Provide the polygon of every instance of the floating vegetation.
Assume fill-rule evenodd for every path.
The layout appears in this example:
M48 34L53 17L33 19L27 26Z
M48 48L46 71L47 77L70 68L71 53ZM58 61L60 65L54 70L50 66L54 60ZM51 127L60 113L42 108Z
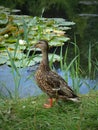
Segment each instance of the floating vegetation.
M66 34L66 30L71 29L71 27L69 26L76 24L73 22L68 22L61 18L45 18L33 17L25 15L13 15L13 10L8 9L10 8L0 7L0 64L2 64L6 63L7 65L11 65L10 60L12 58L16 66L16 67L20 67L29 66L33 65L40 60L40 55L37 55L37 58L33 56L35 60L31 61L30 60L29 54L30 50L30 47L34 45L39 39L44 39L49 41L49 45L52 46L61 46L70 39ZM60 58L58 55L54 54L54 61L56 60L60 60ZM11 58L8 54L7 51L9 51ZM50 56L51 58L51 55Z

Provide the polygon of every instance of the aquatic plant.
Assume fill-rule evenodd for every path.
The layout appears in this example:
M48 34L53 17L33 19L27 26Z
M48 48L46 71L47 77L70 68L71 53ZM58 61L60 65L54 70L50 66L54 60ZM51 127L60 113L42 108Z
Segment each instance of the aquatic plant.
M0 7L1 12L0 13L1 19L0 24L1 28L0 33L0 42L1 40L0 49L0 64L4 64L5 63L9 65L11 65L9 61L9 57L5 49L6 47L14 57L14 53L17 40L18 38L18 43L16 54L16 58L14 58L15 65L18 67L24 67L23 64L27 63L28 63L28 54L30 47L34 45L39 39L44 39L49 41L49 44L51 47L56 46L60 46L66 44L64 43L70 39L65 33L66 30L71 29L69 26L76 24L73 22L65 21L64 19L60 18L44 18L34 17L23 15L13 15L11 14L11 10L6 10L5 6L4 8L3 6L1 9ZM36 61L36 58L34 60L28 64L25 65L29 66L34 65ZM55 55L57 60L57 55L54 54L54 58L55 60ZM39 59L41 58L37 59L37 60L41 60ZM21 63L22 61L23 63L22 65ZM9 14L9 15L7 14L8 12ZM37 56L39 57L41 56Z
M71 61L69 63L68 58L70 51L70 49L68 45L65 52L65 56L63 52L62 54L63 48L64 47L61 47L60 56L61 59L64 59L62 60L60 60L60 68L59 72L63 77L76 92L77 93L81 92L81 89L86 87L88 90L86 91L95 90L96 90L98 85L97 80L95 80L95 72L98 72L97 61L95 62L93 61L92 56L92 48L91 44L89 45L88 52L88 56L87 60L88 58L87 70L84 69L80 64L81 57L80 56L80 51L76 41L76 37L74 37L74 42L69 43L72 44L74 48L73 51L74 51L73 54L74 55ZM82 74L85 73L85 76ZM95 68L92 67L95 66ZM85 91L84 92L85 94Z

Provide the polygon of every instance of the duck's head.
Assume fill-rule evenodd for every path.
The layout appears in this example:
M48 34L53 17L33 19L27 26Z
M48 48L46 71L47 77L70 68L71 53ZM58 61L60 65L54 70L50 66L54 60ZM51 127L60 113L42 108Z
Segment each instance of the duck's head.
M40 40L35 44L35 48L39 48L43 51L48 51L49 47L48 42L45 40Z

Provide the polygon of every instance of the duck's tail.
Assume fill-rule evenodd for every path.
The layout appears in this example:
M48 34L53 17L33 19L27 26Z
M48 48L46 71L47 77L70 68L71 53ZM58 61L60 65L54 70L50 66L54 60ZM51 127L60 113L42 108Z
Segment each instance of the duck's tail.
M80 102L80 101L79 97L73 97L75 98L70 98L68 99L74 102L78 102L76 103Z

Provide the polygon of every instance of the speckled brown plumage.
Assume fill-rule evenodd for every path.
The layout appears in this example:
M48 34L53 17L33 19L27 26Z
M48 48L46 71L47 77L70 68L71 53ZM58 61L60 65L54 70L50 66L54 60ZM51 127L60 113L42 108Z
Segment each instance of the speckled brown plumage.
M60 98L74 101L78 101L78 97L68 85L64 79L55 72L51 70L49 66L48 53L48 49L49 47L47 41L41 40L35 45L36 48L40 48L42 52L42 60L37 71L36 72L36 76L35 74L36 80L36 81L38 85L41 89L43 91L51 98L55 98L58 99Z

